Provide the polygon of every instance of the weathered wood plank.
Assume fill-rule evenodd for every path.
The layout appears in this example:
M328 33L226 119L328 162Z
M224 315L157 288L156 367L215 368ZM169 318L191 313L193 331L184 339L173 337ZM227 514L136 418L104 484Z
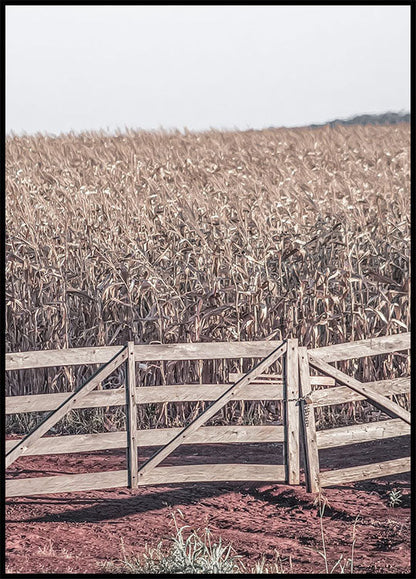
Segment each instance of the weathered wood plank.
M41 438L34 443L25 454L25 456L44 455L89 452L111 449L126 448L126 430L121 431L95 434L66 435L58 436L49 436ZM6 452L12 449L15 445L17 441L21 441L23 439L6 440Z
M341 446L358 443L395 437L399 436L410 435L410 426L400 419L393 419L391 420L385 420L378 422L367 423L329 429L317 432L317 441L319 449Z
M282 342L272 341L254 341L250 342L213 342L170 344L135 345L135 357L137 361L180 360L186 360L240 358L262 358L268 355L283 343ZM87 364L100 364L108 362L119 350L121 346L106 346L102 347L74 348L63 350L34 351L6 354L6 370L20 370L24 369Z
M6 498L10 497L39 495L103 489L125 487L128 485L128 470L120 470L118 471L109 471L96 473L63 475L59 476L13 479L6 480L5 487L5 494Z
M330 486L336 486L346 484L350 482L369 479L382 477L406 472L410 471L411 466L410 457L397 459L363 466L352 467L330 471L321 472L320 476L321 482L321 486L325 487Z
M373 404L378 408L393 418L400 418L409 424L410 424L411 420L409 412L379 393L353 378L349 376L327 363L317 359L309 352L308 354L309 362L311 365L319 370L324 372L349 387L356 392L364 396Z
M285 470L283 465L246 464L205 464L201 465L164 467L159 467L151 470L140 480L139 485L146 485L178 483L194 482L239 481L284 482L285 474Z
M268 355L284 343L280 341L251 341L249 342L210 342L144 346L140 345L135 345L135 354L137 360L146 361L169 360L169 361L190 360L224 359L243 358L262 358Z
M138 387L136 394L138 404L173 402L208 401L216 400L220 396L230 387L230 383L224 384L194 384L142 387ZM45 394L7 397L5 400L6 414L48 411L54 410L68 398L71 393L58 393L56 394ZM112 390L94 391L75 403L74 408L105 407L126 405L125 388L120 388ZM283 400L283 386L271 384L250 384L247 388L236 394L231 400Z
M225 384L194 384L142 387L138 388L137 399L139 404L169 402L185 402L203 400L208 401L217 399L229 386L229 382ZM46 394L5 397L5 408L6 414L49 411L54 410L67 399L70 393L59 393L55 394ZM358 401L366 398L345 386L340 386L329 389L312 391L311 397L315 407ZM93 391L77 402L73 408L82 408L116 406L125 405L125 392L124 388L99 391ZM237 394L232 400L283 400L283 387L279 385L253 383L245 390ZM389 395L406 393L410 391L410 378L405 377L395 379L363 383L380 394ZM335 379L329 378L334 383Z
M87 452L120 448L127 448L126 431L120 431L99 434L69 435L40 438L27 452L24 456ZM218 426L202 427L190 435L188 442L190 444L245 443L279 443L284 442L284 426ZM183 430L180 428L137 430L138 448L165 445ZM6 453L17 443L18 439L6 441Z
M317 359L327 362L332 362L382 354L410 349L410 332L380 337L333 345L309 350L309 353Z
M320 407L330 405L340 404L364 400L366 397L353 391L348 386L340 386L325 390L316 390L312 392L311 397L313 403L315 407ZM387 396L406 393L410 391L410 378L406 377L403 377L394 379L363 383L363 385L368 387L382 395Z
M66 393L42 394L6 397L5 402L5 408L6 414L22 413L29 412L42 412L55 410L71 395L71 391ZM96 407L118 406L125 405L126 401L124 388L115 389L91 392L74 404L74 409Z
M146 387L138 388L137 399L139 404L171 402L182 402L202 400L203 401L210 401L215 400L224 394L230 387L232 383L225 384L207 384L201 385L197 384L187 385L177 385ZM235 393L230 400L283 400L283 386L271 384L250 384Z
M128 475L128 484L129 488L137 488L138 457L137 440L137 400L136 391L137 393L136 383L134 342L128 342L128 351L126 381L126 398L127 420L127 453Z
M226 403L232 399L235 394L243 389L253 380L262 373L286 352L286 343L283 343L258 364L240 380L231 386L214 402L197 417L172 440L145 463L138 471L139 479L144 476L154 468L175 450L180 444L187 443L190 434L195 431L220 410Z
M279 385L283 383L283 379L282 375L269 374L265 374L258 377L252 384L279 384ZM310 382L312 385L327 386L334 386L336 381L332 377L324 376L310 376ZM242 373L229 373L230 382L236 381L245 375Z
M255 381L252 382L252 384L283 384L283 380L282 375L270 374L264 374L257 377ZM242 378L245 374L242 372L229 372L229 383L233 383L237 381Z
M300 480L299 430L299 411L298 407L299 389L298 343L297 339L288 339L285 364L285 427L286 449L285 453L286 473L286 479L288 484L298 485Z
M307 492L312 493L317 493L320 489L320 474L319 457L315 417L313 404L310 403L311 385L307 348L299 347L299 368L300 386L301 406L303 445L305 460L305 475Z
M11 370L19 370L35 368L42 368L58 366L100 364L105 364L120 350L122 346L104 346L98 347L75 348L54 350L42 350L12 353L6 353L6 371Z
M335 385L335 381L333 378L326 376L310 376L310 383L311 385L324 386L331 386L331 387Z
M206 465L161 467L153 470L139 480L139 486L150 485L184 483L191 482L240 481L284 482L284 467L280 465L242 464L204 464ZM21 496L28 496L103 489L111 488L126 487L128 482L128 474L127 470L80 474L45 477L6 480L6 498Z
M121 351L112 358L108 363L103 366L63 403L40 423L33 432L28 435L10 451L6 454L5 463L6 468L12 464L18 457L22 455L44 434L52 427L73 408L77 401L86 395L91 391L103 380L108 376L121 364L127 359L127 347L123 347Z
M225 342L143 345L135 345L135 355L137 360L145 361L238 358L261 358L266 356L278 346L281 342L271 341L258 341L256 342ZM119 350L121 346L104 346L98 347L76 348L57 350L19 352L6 354L6 370L20 370L24 369L87 364L102 364L108 362ZM410 349L410 333L405 333L313 349L312 353L324 361L328 362Z

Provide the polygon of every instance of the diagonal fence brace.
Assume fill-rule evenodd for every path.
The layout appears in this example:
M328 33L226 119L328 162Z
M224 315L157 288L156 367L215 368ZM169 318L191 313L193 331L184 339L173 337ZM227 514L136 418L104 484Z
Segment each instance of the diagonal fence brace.
M28 435L7 453L5 459L6 469L19 457L25 453L28 449L63 417L71 410L78 401L90 392L102 381L106 378L119 366L128 358L128 349L125 345L112 359L100 368L77 390L64 402L41 422L34 431Z
M179 446L187 441L190 435L206 422L213 416L230 400L239 392L253 381L271 365L285 353L287 349L287 344L285 340L279 347L274 350L249 372L236 382L229 387L222 395L207 408L175 437L166 445L157 452L147 461L142 466L138 471L139 480L142 478L159 464Z
M363 384L357 380L351 377L327 363L320 360L309 353L308 356L310 365L319 370L334 378L340 382L366 398L375 406L393 418L399 418L411 425L411 416L409 412L394 402Z

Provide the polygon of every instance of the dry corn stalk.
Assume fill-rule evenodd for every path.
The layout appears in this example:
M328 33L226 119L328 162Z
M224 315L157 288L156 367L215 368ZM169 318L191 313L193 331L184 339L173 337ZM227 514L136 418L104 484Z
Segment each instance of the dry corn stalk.
M187 133L173 132L129 132L125 134L85 133L80 135L7 137L6 145L6 240L7 351L122 344L131 339L138 343L297 338L304 346L313 347L410 330L409 292L410 278L410 179L409 124L391 126L362 126L310 129L272 129L260 131ZM154 364L142 378L145 384L224 381L228 372L249 370L252 360L223 362ZM7 377L6 394L35 393L70 389L65 369L13 372ZM375 359L340 363L340 368L365 381L409 374L407 358L382 356ZM149 424L181 421L192 412L192 405L155 409L153 418L142 409L140 417ZM268 405L247 403L243 413L256 421ZM76 368L69 375L71 383L81 382L92 369ZM124 378L120 371L105 382L103 388L120 386ZM242 421L242 403L231 404L231 415ZM321 420L335 420L334 411L326 411ZM224 409L222 419L230 416L230 409Z

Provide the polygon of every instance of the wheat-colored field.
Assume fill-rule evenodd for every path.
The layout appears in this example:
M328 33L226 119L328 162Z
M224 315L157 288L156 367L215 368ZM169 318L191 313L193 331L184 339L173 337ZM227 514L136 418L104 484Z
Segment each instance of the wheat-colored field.
M255 340L297 337L303 346L314 347L410 330L409 291L410 269L410 124L389 126L357 126L311 129L271 129L262 131L185 133L175 132L129 132L112 136L102 133L86 133L81 135L8 137L6 141L6 243L7 351L19 351L119 344L135 339L136 343ZM13 372L6 381L8 394L44 392L67 388L65 380L83 379L85 368ZM395 356L381 356L346 365L363 381L408 374L408 360ZM184 363L154 367L146 377L147 383L193 381L202 375L198 364ZM205 364L204 381L220 381L233 366L215 362Z

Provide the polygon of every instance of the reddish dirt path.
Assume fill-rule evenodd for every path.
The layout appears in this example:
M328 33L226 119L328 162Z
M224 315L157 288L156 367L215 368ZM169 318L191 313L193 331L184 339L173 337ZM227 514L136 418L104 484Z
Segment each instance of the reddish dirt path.
M130 490L126 488L6 499L6 538L7 572L12 573L103 573L101 564L121 557L121 539L127 555L136 555L143 552L146 543L153 546L174 533L172 514L181 509L184 518L177 521L195 529L209 527L216 538L220 536L251 564L265 556L271 562L276 551L280 552L286 572L310 574L325 572L324 560L317 552L322 549L319 514L313 496L306 493L303 486L291 487L282 484L236 483L199 484L167 485ZM333 565L342 554L345 560L350 558L354 520L358 514L354 560L354 573L410 573L410 473L369 481L364 481L324 490L328 503L323 520L329 562ZM106 451L99 453L20 458L9 470L9 476L25 477L54 475L60 473L94 472L126 468L124 451ZM245 445L196 447L186 446L174 453L164 464L224 462L269 462L282 463L278 445ZM407 456L409 449L408 437L320 451L322 469L363 464ZM388 506L388 492L396 488L402 492L401 506L394 508ZM155 451L149 449L142 459ZM293 562L290 570L288 559L289 555Z

